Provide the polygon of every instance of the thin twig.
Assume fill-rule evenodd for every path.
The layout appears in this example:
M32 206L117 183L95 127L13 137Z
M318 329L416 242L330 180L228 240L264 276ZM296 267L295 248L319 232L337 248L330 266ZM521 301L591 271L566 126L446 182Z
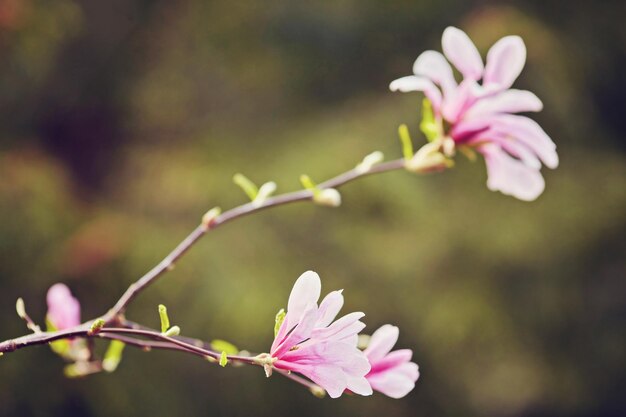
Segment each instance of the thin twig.
M260 205L248 203L233 208L223 213L214 219L208 227L202 224L198 226L169 254L156 266L134 283L130 285L114 306L103 318L109 324L115 322L117 316L123 313L130 302L141 292L166 272L172 268L176 261L190 249L208 230L217 228L221 225L241 217L266 209L295 202L309 200L313 198L313 190L300 190L268 198ZM402 158L372 166L370 170L363 172L356 169L352 169L318 185L318 189L336 188L362 177L374 174L403 169L406 163Z
M149 347L170 348L175 345L190 352L218 359L220 354L205 348L207 344L199 340L179 337L173 338L165 336L158 332L143 328L123 328L125 321L122 315L131 301L139 294L166 272L208 231L233 220L266 209L300 201L311 200L314 194L312 190L300 190L268 198L260 205L248 203L232 208L213 219L209 225L199 225L171 252L157 265L130 286L107 313L102 318L105 322L106 327L100 331L107 335L124 333L143 336L169 343L170 345L154 345ZM93 321L89 321L78 326L60 331L38 333L0 342L0 354L11 352L28 346L46 344L56 340L77 337L88 337L99 336L90 334L89 330ZM357 169L352 169L318 185L318 189L337 188L352 181L365 176L402 169L405 167L405 160L398 159L374 165L367 171L363 172ZM246 363L254 363L254 359L247 357L229 356L229 359Z

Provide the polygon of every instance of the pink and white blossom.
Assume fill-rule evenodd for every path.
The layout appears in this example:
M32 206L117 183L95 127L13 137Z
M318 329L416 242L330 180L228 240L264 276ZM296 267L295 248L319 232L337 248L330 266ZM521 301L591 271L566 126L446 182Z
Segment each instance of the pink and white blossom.
M391 352L391 350L398 340L399 332L398 327L386 324L375 331L371 338L368 346L364 351L371 365L371 369L366 378L373 389L393 398L401 398L407 395L414 387L416 382L419 377L419 369L416 363L411 362L413 352L409 349L402 349Z
M372 389L365 376L370 370L370 365L364 353L357 348L358 334L365 326L360 320L365 314L358 312L353 312L334 320L345 302L341 291L332 291L317 305L321 290L321 284L319 276L315 272L309 271L301 275L294 285L289 298L287 312L273 342L270 354L275 368L296 372L305 376L327 391L330 397L337 398L346 390L362 395L372 395Z
M62 330L80 325L80 318L81 314L79 301L72 295L69 289L65 284L57 283L48 290L46 299L48 308L47 318L54 327L58 330Z
M559 162L555 144L538 124L529 118L514 113L541 111L543 105L540 99L530 91L510 88L523 69L526 59L526 48L520 36L506 36L494 44L488 52L485 65L474 44L464 32L454 27L449 27L443 32L442 45L444 54L434 51L426 51L419 56L413 66L414 75L397 79L390 84L391 90L405 92L422 91L431 103L441 136L441 140L451 138L456 146L464 145L474 148L484 156L488 174L487 188L528 201L534 200L544 191L545 183L540 171L542 163L552 169L557 167ZM449 62L459 71L463 78L458 84Z

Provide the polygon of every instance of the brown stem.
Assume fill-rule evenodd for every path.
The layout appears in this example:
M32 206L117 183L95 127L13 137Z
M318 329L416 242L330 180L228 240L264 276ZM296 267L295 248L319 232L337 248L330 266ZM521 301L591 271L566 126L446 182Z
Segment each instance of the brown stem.
M129 286L113 307L102 317L107 326L95 335L90 334L89 330L93 321L87 322L73 328L60 331L36 333L5 341L0 343L0 354L11 352L28 346L46 344L56 340L74 337L102 337L115 335L119 338L126 334L147 337L166 344L142 344L138 339L133 339L131 343L139 347L173 349L176 345L175 349L219 359L220 354L205 348L210 345L198 340L179 337L175 338L167 337L156 331L129 322L126 328L117 326L124 326L126 322L122 315L131 301L141 292L174 266L175 262L182 256L209 230L236 219L268 208L313 199L313 190L300 190L268 198L260 205L249 203L230 209L217 217L208 225L199 225L170 253L158 264L138 280ZM339 175L318 185L318 189L336 188L364 176L401 169L405 168L405 160L399 159L375 165L365 172L353 169ZM232 360L248 363L254 363L254 359L246 357L230 356Z
M156 266L129 287L116 303L103 318L109 324L114 323L117 316L123 313L130 302L141 292L167 271L172 268L176 261L188 250L209 230L236 219L268 208L311 199L314 193L310 190L300 190L268 198L260 205L249 203L238 206L223 213L213 220L209 226L199 225L169 254ZM402 158L372 166L370 170L364 172L354 169L348 171L318 185L318 189L336 188L364 176L401 169L405 168L405 162Z

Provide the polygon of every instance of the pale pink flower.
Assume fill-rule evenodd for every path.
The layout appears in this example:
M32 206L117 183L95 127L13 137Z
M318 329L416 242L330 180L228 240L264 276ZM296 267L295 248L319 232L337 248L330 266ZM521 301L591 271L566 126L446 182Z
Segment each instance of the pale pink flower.
M411 362L413 352L409 349L403 349L390 352L397 341L399 333L399 329L395 326L386 324L375 331L371 338L368 346L364 351L371 365L371 371L365 376L373 389L393 398L401 398L408 394L414 387L416 382L419 377L419 369L416 363Z
M390 84L391 90L404 92L415 91L423 92L432 105L441 139L451 138L457 146L464 145L475 148L485 157L488 174L487 185L489 189L529 201L536 199L544 191L545 183L540 171L541 163L550 168L558 167L558 158L555 145L539 125L529 118L513 113L541 111L542 103L536 95L529 91L510 88L522 70L526 59L526 50L523 40L517 36L506 36L494 44L489 51L485 66L476 47L464 32L454 27L449 27L443 32L442 43L444 55L435 51L426 51L417 58L413 67L414 75L397 79ZM456 82L449 60L464 77L460 83Z
M80 303L71 293L69 289L65 284L57 283L50 288L47 293L47 303L48 307L47 318L54 327L58 330L62 330L80 325Z
M362 395L372 395L372 390L365 376L370 370L370 365L363 352L357 348L358 334L365 326L360 320L365 314L358 312L350 313L333 322L344 303L342 291L332 291L317 305L321 290L320 278L315 272L309 271L301 275L294 285L289 298L287 313L277 333L270 352L274 367L299 373L307 377L327 391L330 397L337 398L346 390Z

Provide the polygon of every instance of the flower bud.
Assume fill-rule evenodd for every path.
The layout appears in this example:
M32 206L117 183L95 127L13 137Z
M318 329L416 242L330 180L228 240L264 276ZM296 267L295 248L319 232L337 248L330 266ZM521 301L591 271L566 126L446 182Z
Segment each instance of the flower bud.
M80 325L80 304L78 300L73 297L68 287L64 284L59 283L52 286L47 293L47 303L48 307L47 318L50 323L58 330L62 330Z
M320 190L314 194L313 201L317 204L330 207L337 207L341 205L341 195L337 190L332 188Z

